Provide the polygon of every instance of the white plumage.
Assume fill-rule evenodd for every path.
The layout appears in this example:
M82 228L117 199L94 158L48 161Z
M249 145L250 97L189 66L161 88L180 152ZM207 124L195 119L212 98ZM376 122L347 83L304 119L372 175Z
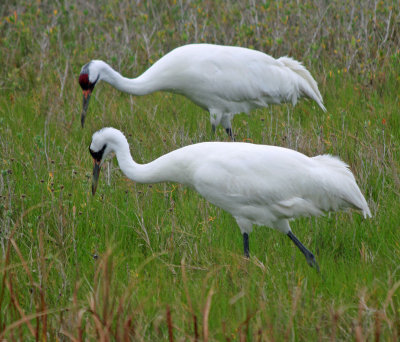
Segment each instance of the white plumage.
M300 97L305 96L314 100L326 112L322 98L316 82L309 72L300 62L288 57L283 57L276 59L262 52L240 47L225 46L206 44L192 44L176 48L160 59L139 77L131 79L122 76L103 61L94 60L83 66L79 79L80 84L84 93L84 102L81 121L83 126L90 95L96 83L101 80L105 81L121 91L136 95L144 95L157 91L166 91L183 95L210 113L210 118L213 129L220 123L226 130L232 137L231 120L235 114L243 112L248 113L252 108L265 107L269 104L278 104L288 102L295 105Z
M310 158L296 151L280 147L252 144L248 143L206 142L187 146L164 155L150 163L142 165L135 163L131 156L128 143L125 137L120 131L113 128L105 128L93 134L90 151L95 161L93 188L94 195L101 164L109 153L115 152L120 168L127 177L139 183L176 182L190 186L210 202L232 214L236 220L243 235L245 255L249 256L248 235L252 230L252 225L266 225L288 235L305 255L309 265L317 267L314 257L297 239L290 229L289 220L301 216L321 215L325 212L353 208L361 211L365 217L371 215L366 201L357 185L353 175L346 164L337 158L329 155L323 155Z

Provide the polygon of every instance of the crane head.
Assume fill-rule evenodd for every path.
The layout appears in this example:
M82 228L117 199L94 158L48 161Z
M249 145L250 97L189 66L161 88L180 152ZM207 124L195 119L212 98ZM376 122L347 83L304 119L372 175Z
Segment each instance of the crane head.
M82 89L83 93L83 106L81 116L81 122L82 128L84 125L86 114L88 107L91 94L98 80L100 75L98 74L96 78L92 81L91 82L91 78L94 76L90 74L90 66L91 62L85 65L84 65L79 76L79 83Z
M95 195L97 187L99 175L100 173L102 161L105 156L104 152L108 144L104 144L104 145L100 150L96 151L92 149L93 142L91 146L89 146L89 151L93 158L94 162L93 172L92 181L92 195Z
M93 134L91 143L89 147L89 151L94 161L92 183L92 194L95 195L99 176L101 167L105 159L109 156L111 156L118 151L124 150L129 152L129 145L127 140L123 133L116 129L111 127L106 127L101 129Z

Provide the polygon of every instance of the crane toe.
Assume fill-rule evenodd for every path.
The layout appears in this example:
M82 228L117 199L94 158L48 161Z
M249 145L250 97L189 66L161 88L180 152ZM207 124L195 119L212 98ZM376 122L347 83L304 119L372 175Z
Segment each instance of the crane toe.
M319 274L319 267L317 262L316 262L314 254L305 247L291 231L290 230L287 234L287 235L299 249L304 255L309 266L314 267Z
M306 259L307 262L309 266L315 268L318 274L320 271L319 266L317 262L316 261L315 257L311 252L309 255L305 255Z

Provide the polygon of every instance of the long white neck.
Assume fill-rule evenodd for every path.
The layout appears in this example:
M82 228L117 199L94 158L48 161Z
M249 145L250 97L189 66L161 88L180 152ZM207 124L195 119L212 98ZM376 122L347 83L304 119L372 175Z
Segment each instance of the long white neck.
M179 171L182 167L179 161L175 157L173 153L167 154L147 164L139 164L134 161L129 150L129 146L127 142L122 142L115 150L119 166L123 173L132 180L139 183L155 183L168 181L186 184L186 177L183 175L178 176Z
M131 79L124 77L110 66L106 63L102 62L100 75L100 79L108 83L119 90L123 92L139 96L149 94L160 89L157 86L157 81L148 77L143 77L143 75L136 78Z

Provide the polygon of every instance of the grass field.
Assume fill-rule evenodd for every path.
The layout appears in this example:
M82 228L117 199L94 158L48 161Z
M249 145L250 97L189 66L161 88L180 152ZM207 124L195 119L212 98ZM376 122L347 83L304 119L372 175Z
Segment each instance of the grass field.
M396 341L400 339L400 177L400 77L400 17L398 2L384 1L333 1L326 7L308 0L297 6L297 1L264 2L161 2L100 1L96 4L44 1L7 1L0 5L0 200L0 341L138 340L143 341ZM245 46L265 51L275 57L287 54L304 62L318 82L328 113L323 113L312 101L303 100L295 107L282 105L235 116L233 124L237 140L290 147L311 156L326 153L340 156L350 166L374 216L366 221L357 213L334 213L318 218L302 218L290 224L299 239L315 253L322 272L318 274L306 264L303 256L287 237L266 227L256 227L250 236L251 258L246 261L242 255L242 238L233 217L205 201L195 191L177 184L138 185L124 177L113 159L102 171L96 196L90 194L92 160L87 149L94 131L110 125L126 133L134 159L142 164L179 147L201 141L228 139L222 128L212 137L208 114L182 96L160 93L139 98L119 93L104 82L95 87L84 130L80 127L81 93L77 80L82 65L92 59L104 59L125 75L137 75L172 48L191 42L206 42Z

